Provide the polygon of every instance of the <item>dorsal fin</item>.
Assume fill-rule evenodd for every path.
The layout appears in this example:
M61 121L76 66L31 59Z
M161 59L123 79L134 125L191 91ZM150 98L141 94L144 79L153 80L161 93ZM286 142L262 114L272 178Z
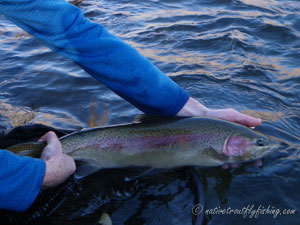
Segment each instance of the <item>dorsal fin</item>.
M139 123L154 123L158 122L162 123L164 122L168 123L173 122L186 118L187 117L171 116L163 116L157 115L145 114L141 114L136 116L134 121L132 122Z

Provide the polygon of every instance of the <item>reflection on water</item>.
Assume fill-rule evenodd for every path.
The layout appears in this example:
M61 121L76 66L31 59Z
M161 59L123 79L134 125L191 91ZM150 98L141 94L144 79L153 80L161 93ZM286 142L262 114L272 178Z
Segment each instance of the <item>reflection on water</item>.
M109 112L108 109L103 110L99 110L99 108L100 102L97 102L97 98L96 100L95 96L90 104L90 115L87 123L89 128L103 126L107 125L109 116Z
M242 110L242 113L255 117L261 118L264 121L274 122L281 119L283 115L283 113L281 112L256 112L244 110L243 112Z
M10 125L14 127L24 125L30 122L36 116L36 112L33 111L28 108L24 107L13 107L12 105L2 102L0 102L0 108L1 122L1 126L5 127Z
M264 1L236 0L190 1L178 0L168 1L86 0L79 6L87 17L96 22L104 25L109 30L136 48L201 102L212 108L234 108L250 115L260 117L265 121L257 130L281 140L284 149L264 161L263 167L257 168L248 165L234 170L226 171L216 168L209 170L198 169L206 190L206 208L213 208L217 206L239 208L249 205L264 206L272 205L278 209L291 208L297 211L296 215L279 216L275 219L267 215L262 216L257 219L244 218L236 215L206 215L206 224L299 224L299 205L300 171L299 162L300 140L300 32L300 6L298 1ZM52 52L36 40L0 16L0 80L1 120L3 129L27 123L38 122L57 127L75 129L79 127L91 127L100 125L124 123L132 120L139 111L89 76L76 65ZM102 172L84 180L82 186L84 190L72 198L67 200L50 220L49 224L81 224L95 224L104 211L110 215L114 224L190 224L193 195L187 188L185 177L175 171L153 174L129 184L121 182L120 170L114 173L119 183L108 178L112 172ZM131 190L130 195L122 194L127 190ZM93 200L96 195L98 200L97 205Z
M64 128L68 126L74 129L78 128L83 126L83 124L63 112L54 114L40 112L33 110L28 107L19 107L13 106L7 103L0 101L0 111L1 125L2 129L12 128L14 127L37 123L60 128Z

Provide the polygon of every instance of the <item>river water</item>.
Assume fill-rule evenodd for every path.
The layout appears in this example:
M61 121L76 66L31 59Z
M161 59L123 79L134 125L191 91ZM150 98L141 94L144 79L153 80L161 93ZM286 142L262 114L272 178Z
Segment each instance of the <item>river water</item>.
M262 118L264 122L257 130L279 139L285 147L273 156L265 160L262 167L244 165L239 169L224 170L217 168L205 170L196 169L204 185L205 193L205 209L249 209L247 214L222 213L222 211L207 211L204 223L212 225L221 224L299 224L300 218L300 156L300 1L250 0L188 0L150 0L146 1L130 0L86 0L79 6L85 15L94 22L103 24L108 30L136 48L176 82L191 93L191 95L210 108L234 108L245 113ZM72 62L52 52L41 43L4 18L0 15L0 101L1 105L0 116L2 129L9 129L15 126L31 123L41 123L59 128L73 129L130 122L141 112L129 104L92 78ZM123 182L124 174L119 170L100 172L82 180L78 191L65 201L47 220L49 224L95 224L104 211L110 215L114 225L119 224L192 224L192 210L194 196L189 187L185 171L159 171L132 182ZM270 211L258 211L254 214L254 210L266 208ZM284 214L293 209L294 213Z

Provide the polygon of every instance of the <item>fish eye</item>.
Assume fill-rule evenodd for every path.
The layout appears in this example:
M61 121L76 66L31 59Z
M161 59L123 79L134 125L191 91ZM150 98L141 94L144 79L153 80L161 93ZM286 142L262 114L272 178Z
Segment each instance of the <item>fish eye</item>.
M263 139L258 139L256 143L257 146L264 146L264 144L265 144Z

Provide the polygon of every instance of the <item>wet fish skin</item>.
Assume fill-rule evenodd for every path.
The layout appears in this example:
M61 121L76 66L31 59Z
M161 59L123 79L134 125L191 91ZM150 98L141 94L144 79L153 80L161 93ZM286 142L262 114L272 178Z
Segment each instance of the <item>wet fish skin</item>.
M203 117L175 117L167 118L163 117L159 119L129 124L88 129L70 134L60 138L62 144L63 152L78 160L83 161L99 168L116 168L132 166L144 166L156 168L171 168L185 166L217 166L230 163L238 163L255 160L263 157L273 152L275 147L280 146L277 142L244 126L234 123L218 119ZM21 155L25 155L38 158L46 143L34 143L25 143L10 147L9 150Z

